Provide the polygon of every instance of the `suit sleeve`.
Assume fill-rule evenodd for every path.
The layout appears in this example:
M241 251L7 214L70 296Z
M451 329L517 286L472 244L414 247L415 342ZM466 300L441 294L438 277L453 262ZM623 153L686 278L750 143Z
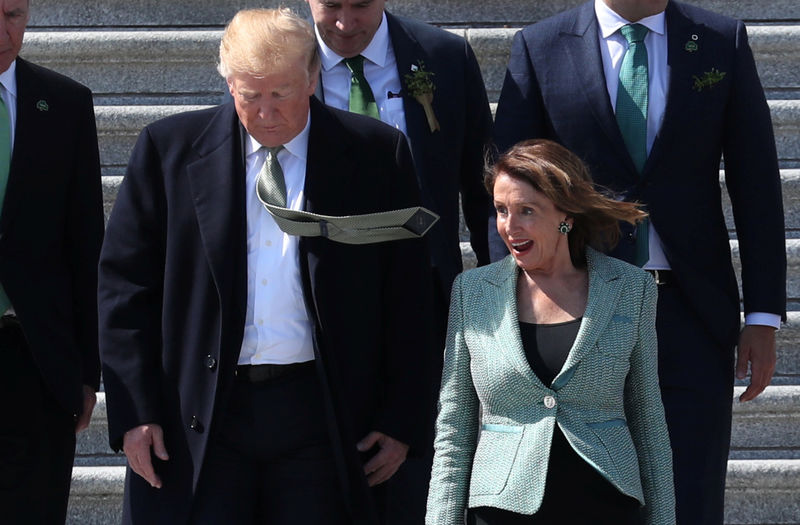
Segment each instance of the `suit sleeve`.
M523 30L518 32L514 37L509 61L496 111L493 136L495 146L499 153L505 152L513 145L523 140L545 136L545 128L546 116L540 90ZM489 231L489 242L490 258L492 262L500 260L508 254L508 250L496 230L496 223L492 212Z
M385 320L382 334L384 357L382 370L385 386L385 398L375 420L375 429L409 445L411 454L419 454L428 444L425 440L431 431L420 423L429 412L432 401L425 381L429 376L433 347L431 337L432 302L431 291L433 287L429 265L430 258L425 238L384 243L381 257L383 292L382 312L380 317ZM396 209L420 205L421 200L409 148L402 133L397 133L396 137L391 196L387 209Z
M470 368L470 355L464 336L463 273L456 278L453 286L444 359L444 365L434 446L435 450L427 505L426 524L431 525L464 524L464 514L467 504L472 463L477 443L479 401L472 380Z
M625 409L627 422L636 448L645 502L644 511L647 525L671 525L675 523L675 500L673 482L672 454L658 380L657 343L655 326L657 294L656 283L648 276L642 276L644 282L638 329L638 339L630 357L630 370L625 387Z
M479 266L489 263L488 229L488 217L491 211L488 196L483 184L484 157L491 140L492 118L484 83L478 62L471 47L465 40L464 45L466 60L464 84L466 91L464 112L466 116L460 187L462 202L462 208L466 224L470 232L470 243L476 255Z
M744 307L746 313L761 312L779 314L785 322L786 288L786 259L781 184L770 112L759 80L744 24L738 22L731 98L727 108L723 147L726 183L731 199L741 258Z
M159 423L161 338L161 303L164 269L164 231L166 221L160 163L146 127L136 144L107 228L99 264L99 333L104 382L107 398L110 441L112 448L120 449L124 432L145 423Z
M68 207L65 226L66 242L71 270L75 335L76 344L81 354L81 374L83 383L98 391L100 380L100 366L97 336L97 264L104 231L100 166L95 118L91 94L87 88L83 93L84 98L75 105L81 109L77 115L78 120L73 129L77 136L73 180L69 187Z
M497 107L494 128L494 142L499 152L504 152L516 143L526 139L544 137L546 116L541 93L524 31L520 31L514 37L509 61Z

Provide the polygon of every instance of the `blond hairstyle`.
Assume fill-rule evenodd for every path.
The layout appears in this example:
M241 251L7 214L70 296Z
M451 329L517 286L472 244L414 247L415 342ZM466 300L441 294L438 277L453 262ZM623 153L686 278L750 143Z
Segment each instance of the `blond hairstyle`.
M587 168L580 158L564 147L552 141L541 139L534 139L518 143L498 158L494 165L486 170L485 187L492 195L496 179L501 173L525 182L549 199L557 208L573 219L573 227L568 236L569 251L573 266L585 267L585 254L587 245L601 251L609 250L616 246L620 233L619 220L634 224L644 219L648 215L640 209L640 204L616 200L605 195L596 189Z
M218 72L226 79L237 73L247 74L260 78L278 66L285 65L299 58L305 58L309 75L316 75L320 64L315 35L309 23L285 7L280 9L251 9L239 11L226 27L220 45Z

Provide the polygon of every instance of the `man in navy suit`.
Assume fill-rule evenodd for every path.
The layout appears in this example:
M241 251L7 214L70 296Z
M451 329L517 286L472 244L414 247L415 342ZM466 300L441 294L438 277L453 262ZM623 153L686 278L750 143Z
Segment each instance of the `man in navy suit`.
M734 375L743 380L750 364L751 380L740 401L752 400L768 385L775 367L775 331L785 314L785 251L780 179L769 112L742 22L670 0L595 0L524 29L516 35L496 117L495 140L501 152L522 139L537 137L555 139L585 159L597 183L630 200L642 202L651 216L643 235L628 229L614 254L633 263L637 240L644 249L644 265L659 282L658 322L660 379L673 451L679 524L722 524L725 478L731 426L731 397ZM634 23L644 26L647 71L646 152L639 167L624 140L615 112L623 86L619 77L628 46L623 27ZM745 327L739 334L739 297L721 203L719 169L721 155L725 160L725 178L732 203L742 263ZM733 359L738 342L738 363Z
M177 115L145 127L135 148L109 223L100 261L100 339L112 447L124 450L129 462L124 504L125 523L208 524L379 523L381 484L392 476L410 451L423 446L425 438L417 423L428 405L418 369L425 369L431 352L426 339L430 289L427 251L422 238L361 245L340 244L324 237L298 237L284 233L259 200L256 190L268 173L282 172L284 207L332 216L359 215L419 205L419 195L405 138L397 131L373 119L328 108L313 97L320 67L313 32L307 21L283 10L241 10L226 28L220 48L220 73L226 78L233 100L215 108Z
M7 401L0 427L0 519L6 523L62 524L66 517L76 432L88 426L100 380L97 340L97 262L103 234L102 187L92 95L89 89L66 77L18 58L29 16L29 0L0 0L0 142L0 301L0 356L0 394Z
M479 266L488 263L488 196L482 184L484 156L491 132L491 114L480 70L472 49L464 39L441 29L411 19L395 16L385 11L386 0L307 0L313 17L322 61L321 78L316 95L327 104L340 109L353 110L350 99L352 74L347 64L350 59L358 58L374 101L375 117L402 131L409 140L424 205L440 215L440 220L428 234L434 287L435 359L430 376L431 396L436 399L441 378L442 356L451 286L456 275L462 271L462 258L459 243L459 192L465 221L470 231L470 241ZM407 474L412 476L407 485L393 492L404 499L393 514L413 512L416 523L423 520L432 449L425 462L414 458L406 464L392 484L402 484ZM413 79L428 73L434 87L429 107L415 97L421 93ZM432 401L429 425L431 429L436 407ZM418 470L417 475L406 470Z

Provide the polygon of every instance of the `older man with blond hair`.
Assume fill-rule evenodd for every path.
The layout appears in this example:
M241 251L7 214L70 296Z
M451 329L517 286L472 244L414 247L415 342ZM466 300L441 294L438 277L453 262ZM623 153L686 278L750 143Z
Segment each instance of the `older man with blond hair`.
M137 143L109 223L100 263L100 336L112 447L125 452L129 462L124 509L124 523L295 524L379 523L381 511L379 487L400 467L409 450L425 445L415 422L427 408L419 373L431 352L426 339L430 289L427 252L421 239L345 244L328 238L327 221L320 221L317 237L289 234L274 212L292 215L314 213L330 217L362 215L419 205L419 197L408 147L401 133L375 120L327 108L313 98L320 66L313 31L305 21L285 9L240 11L226 28L220 47L219 72L226 78L233 100L218 107L174 116L146 126Z

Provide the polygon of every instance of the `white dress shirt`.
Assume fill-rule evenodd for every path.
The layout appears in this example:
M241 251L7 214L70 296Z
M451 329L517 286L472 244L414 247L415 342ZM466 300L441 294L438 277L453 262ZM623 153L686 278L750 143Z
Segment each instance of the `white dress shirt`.
M256 195L256 178L266 160L267 153L255 139L248 134L245 146L246 162L247 267L247 306L243 341L238 361L239 365L274 364L288 364L313 360L312 327L305 307L299 261L299 238L282 232ZM287 208L301 210L304 203L304 189L310 120L310 113L306 127L278 153L278 161L283 171L287 190Z
M6 71L0 74L0 84L2 84L2 89L0 89L0 94L8 112L10 128L11 151L13 151L15 135L15 128L17 112L17 106L16 102L17 98L16 65L16 60L14 60Z
M647 150L649 154L663 122L668 93L669 71L667 64L668 46L665 14L663 12L642 19L635 23L646 26L649 30L644 42L647 49L649 82L648 91L647 139ZM609 8L603 0L595 0L595 11L599 26L600 49L608 93L613 108L615 109L620 72L622 61L628 46L626 40L619 31L622 26L631 23ZM656 226L650 220L649 233L649 261L644 265L644 269L670 269ZM768 325L776 328L780 327L780 315L760 312L753 312L746 315L746 324Z
M17 87L15 71L16 67L16 60L14 60L6 71L0 74L0 95L6 107L9 119L10 133L10 151L13 153L17 107L16 103L17 93ZM13 306L8 308L5 312L0 312L0 316L7 314L14 314Z
M381 120L407 135L407 130L404 112L403 99L400 95L402 87L395 56L390 40L385 12L378 29L369 44L361 54L364 58L364 74L372 90ZM325 105L348 111L351 80L351 74L346 65L342 62L343 58L328 47L320 36L315 25L315 30L321 54L321 73Z

